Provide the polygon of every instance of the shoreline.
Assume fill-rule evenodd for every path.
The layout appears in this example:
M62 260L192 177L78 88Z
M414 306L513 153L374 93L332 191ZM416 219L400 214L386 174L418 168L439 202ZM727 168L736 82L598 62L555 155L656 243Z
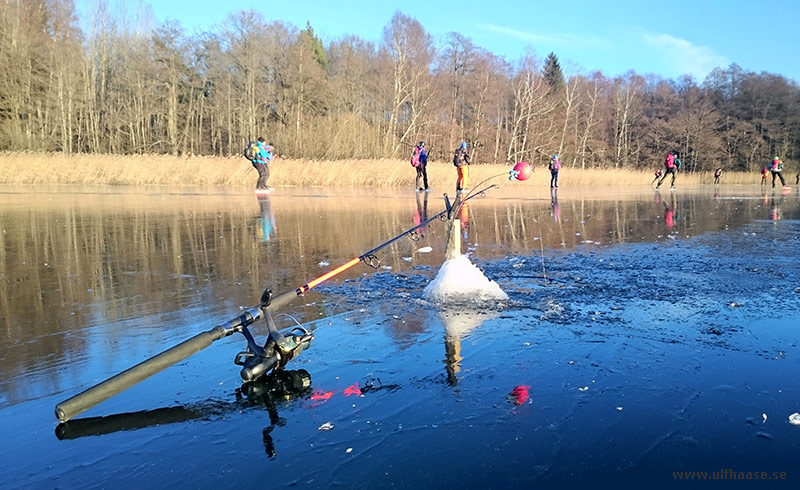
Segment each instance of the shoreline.
M82 154L69 156L59 153L0 153L0 185L174 186L186 187L225 186L244 190L255 186L257 174L250 163L240 156L224 157L178 157L159 155L145 155L119 156ZM360 187L413 188L416 173L406 160L298 160L278 158L270 166L269 185L277 187L327 187L356 188ZM581 186L609 187L646 187L652 182L654 169L661 168L655 163L652 170L631 170L619 168L596 169L565 166L560 172L559 183L562 188ZM455 187L456 173L452 163L434 161L428 164L428 177L432 187ZM494 177L502 177L512 166L503 164L482 164L478 162L470 165L469 186ZM514 183L519 187L532 187L549 189L550 174L545 163L532 162L535 171L528 181ZM697 185L713 186L713 171L698 172L678 172L676 186ZM723 172L721 186L734 185L760 185L760 173ZM796 176L784 171L786 185L795 185ZM767 187L771 186L771 175L767 180Z

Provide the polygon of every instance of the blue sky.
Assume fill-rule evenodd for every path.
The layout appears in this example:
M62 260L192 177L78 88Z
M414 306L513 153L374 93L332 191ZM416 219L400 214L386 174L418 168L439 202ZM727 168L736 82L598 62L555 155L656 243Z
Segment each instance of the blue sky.
M671 0L647 1L625 0L587 1L496 0L474 1L406 0L402 2L375 0L328 1L320 0L229 0L212 2L204 0L140 0L145 4L150 4L157 24L169 18L178 19L189 32L211 29L223 21L229 12L253 9L260 11L267 20L281 20L302 28L308 20L325 43L351 33L377 43L385 26L396 10L417 19L438 42L450 31L459 31L481 47L512 61L531 49L542 61L551 51L556 53L566 74L601 70L608 77L622 74L632 69L641 74L655 73L668 78L689 74L701 82L712 68L736 63L746 70L781 74L800 83L800 35L796 32L800 18L800 0ZM79 0L78 4L90 4L93 0Z

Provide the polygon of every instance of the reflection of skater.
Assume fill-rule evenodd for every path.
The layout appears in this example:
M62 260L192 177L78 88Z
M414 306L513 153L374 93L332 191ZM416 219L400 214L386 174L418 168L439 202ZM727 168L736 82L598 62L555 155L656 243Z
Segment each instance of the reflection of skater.
M428 213L427 209L428 205L428 193L424 192L419 192L416 196L417 211L415 213L413 219L414 224L419 227L414 230L420 237L424 237L427 230L427 225L419 226L428 219Z
M769 169L772 174L772 186L774 189L775 185L776 176L780 179L782 186L786 186L784 178L782 172L784 166L782 162L777 155L771 161L769 165Z
M769 172L768 168L766 167L764 167L761 172L761 185L766 185L767 183L767 176Z
M721 168L717 168L714 173L714 184L720 184L720 178L722 170Z
M677 170L681 167L681 162L676 151L670 151L667 155L665 162L665 170L663 175L659 181L656 187L659 188L668 175L671 174L672 176L671 184L671 188L674 188L675 180Z
M675 210L676 206L674 194L672 194L672 198L670 203L667 202L667 200L664 200L665 214L665 224L667 229L672 229L675 224L676 211Z
M551 214L554 222L560 222L560 209L558 201L557 193L557 189L551 189L551 210L552 210Z
M462 202L459 212L459 219L462 231L463 238L466 240L468 238L469 222L469 206L466 202Z
M468 179L468 165L471 163L467 149L467 142L462 142L460 146L454 152L453 162L457 169L457 173L456 192L467 191Z
M427 155L424 141L420 141L418 145L414 149L411 159L411 164L416 170L416 187L418 191L425 191L429 190L427 173L426 169L427 163Z
M550 170L551 174L550 189L558 189L558 175L561 165L557 154L554 154L548 166L549 171Z
M778 200L773 199L771 203L769 214L769 218L773 221L777 221L781 219L781 211L779 205Z
M651 187L661 176L662 174L662 170L661 168L657 168L654 174L654 179L651 183Z
M264 195L258 197L260 209L260 214L258 231L259 237L263 242L268 242L275 230L275 222L274 215L271 209L270 200L268 196Z

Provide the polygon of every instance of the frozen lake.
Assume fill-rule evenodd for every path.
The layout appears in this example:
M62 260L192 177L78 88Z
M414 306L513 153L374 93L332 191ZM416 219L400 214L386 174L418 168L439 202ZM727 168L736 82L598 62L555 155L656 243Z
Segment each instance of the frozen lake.
M445 209L442 195L384 190L278 189L266 198L221 189L45 188L0 188L0 389L2 488L162 487L441 488L527 488L543 485L614 483L672 485L680 472L764 472L771 479L799 479L800 426L790 424L789 415L800 411L800 321L800 210L798 192L746 187L696 187L676 191L565 189L559 194L516 190L507 183L470 202L463 215L463 252L509 296L507 301L457 308L428 303L421 294L444 262L445 221L433 221L413 240L404 237L378 253L376 270L361 263L297 298L274 317L280 329L300 324L316 333L311 348L289 363L283 385L244 390L233 357L247 345L241 335L230 336L59 426L53 412L55 404L257 304L264 288L289 292ZM311 385L303 391L285 388L300 377ZM261 322L252 330L258 341L266 332Z

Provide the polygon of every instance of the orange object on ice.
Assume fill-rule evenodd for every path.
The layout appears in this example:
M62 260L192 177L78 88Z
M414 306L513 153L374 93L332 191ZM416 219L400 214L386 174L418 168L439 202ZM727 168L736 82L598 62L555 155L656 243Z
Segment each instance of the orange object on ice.
M344 391L344 395L346 396L355 395L360 396L362 393L357 382L351 386L345 389Z

